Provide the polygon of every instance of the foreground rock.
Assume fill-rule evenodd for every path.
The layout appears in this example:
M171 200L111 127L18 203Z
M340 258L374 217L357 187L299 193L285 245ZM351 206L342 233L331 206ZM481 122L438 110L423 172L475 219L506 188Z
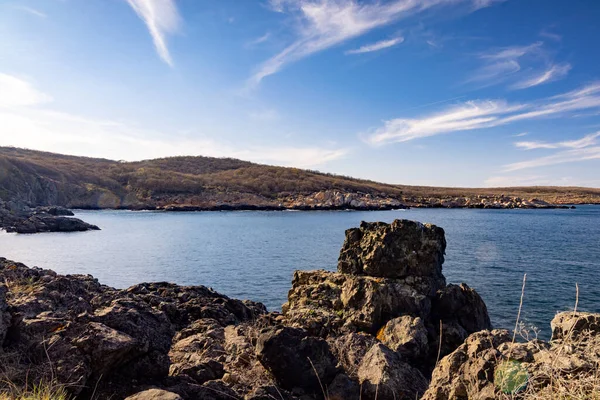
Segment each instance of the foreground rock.
M422 398L428 400L457 399L472 399L520 398L528 397L533 398L595 398L600 394L598 373L600 366L600 314L564 312L557 315L552 322L552 340L548 343L536 339L523 343L513 343L508 331L501 330L485 331L471 335L460 347L441 361L434 371L430 387Z
M4 202L0 200L0 229L4 229L10 233L30 233L53 232L78 232L90 230L100 230L97 226L85 222L79 219L68 217L74 215L71 211L65 208L55 206L30 208L22 204L16 204Z

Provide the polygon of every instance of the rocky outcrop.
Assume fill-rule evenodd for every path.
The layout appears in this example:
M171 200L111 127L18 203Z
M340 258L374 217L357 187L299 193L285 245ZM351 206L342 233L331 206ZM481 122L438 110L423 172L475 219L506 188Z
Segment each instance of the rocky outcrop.
M561 208L566 209L571 207L564 204L557 204L535 198L524 199L517 196L510 196L502 194L503 195L480 195L460 197L449 197L445 196L437 197L413 197L405 199L405 204L411 207L422 208L469 208L492 209L513 209L517 208L532 209L546 209Z
M367 193L354 193L335 190L325 190L306 195L291 196L282 200L280 204L284 209L305 210L328 210L343 209L366 210L386 210L403 208L407 208L399 199L381 195L374 195Z
M38 373L37 379L55 379L57 383L66 385L71 393L85 400L94 390L99 398L123 398L146 385L174 386L177 393L191 393L210 392L203 384L223 376L222 368L210 356L208 350L212 349L217 358L223 358L223 353L216 350L225 343L224 327L256 319L266 309L260 304L230 299L202 286L186 287L163 283L137 285L125 290L116 290L100 284L90 276L74 275L62 276L48 270L31 269L21 264L0 258L0 278L7 284L0 287L0 334L4 335L3 348L7 354L20 354L11 369L22 373L14 379L21 383L33 378L33 371Z
M599 380L597 373L600 367L600 330L598 324L600 314L565 312L557 315L552 322L552 340L548 343L535 339L524 342L513 342L511 335L506 330L483 331L472 335L452 353L440 361L433 373L430 385L423 397L424 400L461 399L475 399L520 398L527 396L531 398L593 398L597 396Z
M97 226L85 222L79 219L68 217L74 215L70 210L62 207L52 206L32 208L22 204L16 204L0 201L0 228L12 233L29 233L52 232L77 232L91 230L100 230Z
M405 358L416 360L416 364L427 374L433 367L439 346L439 324L459 333L442 338L442 356L451 352L471 333L491 328L490 321L485 304L478 294L466 285L446 285L442 270L446 245L443 228L405 220L397 220L390 224L380 223L362 223L360 228L346 230L346 238L340 254L337 273L322 271L297 271L294 275L287 302L282 309L287 324L304 329L314 335L337 337L353 332L362 332L371 334Z

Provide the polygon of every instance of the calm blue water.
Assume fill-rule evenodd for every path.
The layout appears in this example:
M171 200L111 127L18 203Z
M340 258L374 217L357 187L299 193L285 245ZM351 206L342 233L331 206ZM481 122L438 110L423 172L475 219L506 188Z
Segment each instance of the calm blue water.
M575 283L580 287L579 309L600 313L600 206L583 206L573 210L472 210L422 209L376 212L230 212L174 213L114 211L80 211L76 216L101 227L101 231L78 233L56 233L33 235L0 234L0 256L65 273L92 274L105 284L121 288L143 281L170 281L182 284L203 284L235 298L246 298L263 302L271 309L278 309L286 299L293 271L297 269L335 269L338 253L344 238L344 230L359 225L361 220L390 222L398 217L433 223L445 229L448 245L444 272L449 283L465 282L478 290L486 302L495 327L512 327L517 314L523 274L528 273L523 314L525 321L540 328L547 336L551 318L558 311L572 309L575 302Z

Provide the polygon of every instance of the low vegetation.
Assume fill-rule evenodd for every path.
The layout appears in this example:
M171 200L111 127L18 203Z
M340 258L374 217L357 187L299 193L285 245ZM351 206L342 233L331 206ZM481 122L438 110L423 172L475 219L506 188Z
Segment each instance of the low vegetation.
M386 184L308 170L261 165L229 158L191 157L175 157L135 162L114 161L105 159L78 157L6 147L0 147L0 200L19 199L35 205L53 204L78 207L125 208L172 204L241 203L260 205L275 205L278 201L296 196L305 196L321 191L337 191L347 193L359 193L394 198L407 203L422 202L429 198L443 198L489 196L516 196L524 198L536 198L552 203L563 204L600 203L600 189L569 187L524 187L477 189L469 188L445 188Z

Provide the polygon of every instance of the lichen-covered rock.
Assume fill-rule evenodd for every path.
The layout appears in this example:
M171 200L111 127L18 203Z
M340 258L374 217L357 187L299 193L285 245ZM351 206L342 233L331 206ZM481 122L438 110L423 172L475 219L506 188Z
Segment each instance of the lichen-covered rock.
M324 335L332 331L336 332L361 331L374 333L391 318L406 314L428 318L431 306L431 299L400 280L364 276L359 276L321 271L295 271L287 303L281 308L290 325L303 328L316 335Z
M445 280L442 274L442 267L446 245L443 229L433 225L406 220L396 220L390 224L380 222L374 223L361 222L360 228L346 230L346 238L338 259L338 271L348 274L401 279L409 277L417 277L426 278L422 284L424 291L433 294L439 288L444 286Z
M362 390L361 398L368 400L411 400L419 397L427 388L428 382L421 372L404 361L399 354L393 351L381 344L376 344L367 352L362 361L358 371L358 377Z

